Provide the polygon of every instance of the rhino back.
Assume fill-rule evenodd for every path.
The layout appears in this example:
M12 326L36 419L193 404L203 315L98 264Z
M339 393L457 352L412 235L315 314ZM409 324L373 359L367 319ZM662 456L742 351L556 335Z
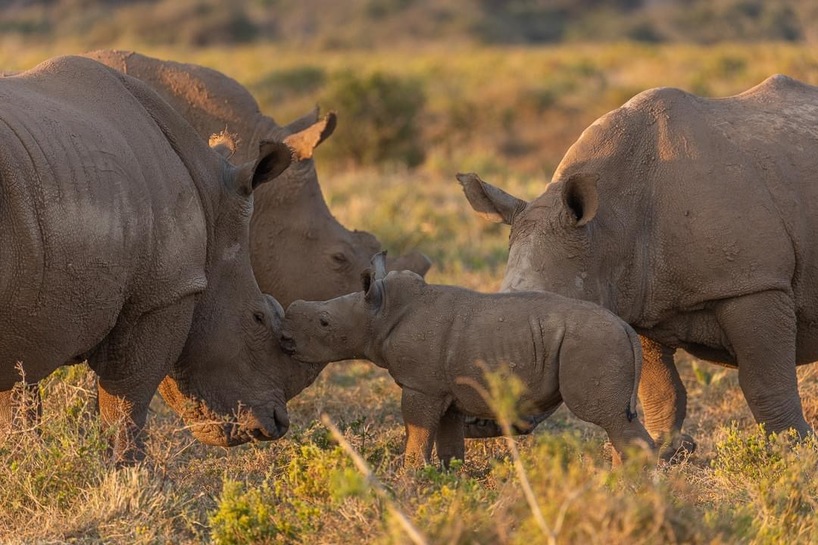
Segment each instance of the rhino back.
M0 269L0 328L7 332L0 346L0 374L8 379L9 364L27 354L33 380L39 379L60 363L95 346L113 326L123 307L142 312L204 289L207 233L202 203L188 169L145 108L108 69L84 59L66 58L53 60L28 73L0 80L0 167L0 255L4 264Z
M394 300L389 304L400 308L401 312L387 320L390 335L385 339L387 367L400 384L428 393L448 391L459 400L461 408L470 414L491 415L487 405L474 387L474 383L484 384L484 373L506 367L516 374L530 389L520 401L536 403L543 411L559 401L558 366L560 350L565 336L580 333L594 313L609 313L595 305L571 300L549 293L518 293L484 294L453 286L426 285L420 293L415 293L398 303Z
M633 269L622 275L637 286L622 293L629 301L639 294L642 314L626 312L630 301L612 305L629 321L648 327L677 309L698 309L709 300L769 289L801 291L800 299L813 309L816 295L803 293L806 286L814 283L818 262L809 242L817 230L818 188L810 174L818 169L818 155L809 151L818 148L818 90L778 75L742 95L711 100L668 88L648 90L592 124L566 154L542 199L559 191L564 180L579 171L599 173L600 209L592 230L599 244L621 246L619 254L605 250L614 261L633 260Z
M224 131L237 137L235 153L230 157L231 162L238 164L257 159L260 140L278 133L280 129L272 119L262 114L255 99L240 83L222 73L203 66L153 58L131 51L104 50L88 53L86 56L147 83L151 87L192 125L198 134L206 141L213 135Z

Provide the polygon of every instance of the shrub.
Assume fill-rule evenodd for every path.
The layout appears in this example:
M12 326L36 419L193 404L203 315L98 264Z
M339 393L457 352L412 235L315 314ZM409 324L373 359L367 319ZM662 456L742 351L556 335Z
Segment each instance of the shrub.
M338 111L342 120L337 133L331 142L330 153L357 166L367 166L383 164L396 164L414 167L423 161L425 154L420 138L421 131L420 118L425 102L425 95L420 82L379 72L361 76L347 71L335 76L322 103Z
M258 81L250 86L251 91L253 92L260 104L267 102L274 104L286 99L313 92L325 84L326 74L323 68L310 65L305 65L286 69L276 70L268 74Z

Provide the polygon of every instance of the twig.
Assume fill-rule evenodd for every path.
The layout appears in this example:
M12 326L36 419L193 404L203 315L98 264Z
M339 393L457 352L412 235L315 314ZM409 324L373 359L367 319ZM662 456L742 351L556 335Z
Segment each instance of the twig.
M352 459L355 465L364 476L367 483L376 494L379 497L383 500L390 513L395 516L413 543L417 545L428 545L428 542L411 522L400 510L395 503L390 497L387 491L373 473L366 462L345 438L326 413L321 413L321 421L329 430L333 437Z

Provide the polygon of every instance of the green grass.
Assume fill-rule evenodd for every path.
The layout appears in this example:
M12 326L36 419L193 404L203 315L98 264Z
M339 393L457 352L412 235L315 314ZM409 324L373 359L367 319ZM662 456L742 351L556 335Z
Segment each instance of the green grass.
M766 441L755 425L739 389L736 373L680 354L678 364L690 395L686 430L697 438L700 449L683 465L646 472L638 460L612 470L604 433L561 409L532 436L516 439L521 461L548 530L539 525L521 490L513 455L502 439L468 441L466 463L447 473L431 467L416 473L401 471L403 428L399 410L399 389L385 372L364 361L331 364L314 385L290 403L292 429L282 441L222 449L199 445L158 398L152 406L148 460L138 468L117 472L106 463L106 437L96 421L93 377L84 365L62 370L43 383L44 419L39 433L19 432L0 445L0 543L409 543L409 539L382 499L373 493L318 419L326 412L386 487L393 502L431 543L809 543L818 541L817 491L814 476L818 455L812 443L793 448L787 440ZM319 177L332 211L346 226L373 231L394 253L417 247L434 259L428 279L488 291L497 290L505 265L508 228L484 222L471 212L453 175L457 170L476 172L525 199L537 196L567 147L593 119L649 86L672 85L715 95L737 93L778 71L818 84L818 54L812 49L783 45L654 48L624 44L526 49L509 48L320 53L262 46L195 50L145 49L148 54L206 64L226 71L257 92L264 109L283 122L311 109L335 74L353 67L363 73L378 71L422 82L426 99L422 114L426 161L414 171L395 165L349 170L318 148ZM19 48L9 41L0 50L0 67L22 70L54 54L81 51L70 47ZM808 367L799 370L800 388L808 421L818 422L818 370ZM340 123L355 124L340 111Z

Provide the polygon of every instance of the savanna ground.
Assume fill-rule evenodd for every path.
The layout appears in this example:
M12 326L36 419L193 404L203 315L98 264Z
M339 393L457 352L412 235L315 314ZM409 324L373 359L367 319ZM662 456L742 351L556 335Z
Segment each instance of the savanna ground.
M394 506L408 517L430 543L818 543L817 451L810 444L793 448L787 440L766 441L756 427L739 390L736 373L679 354L679 367L690 396L686 431L698 439L699 451L679 465L646 471L637 460L613 471L604 433L561 409L530 437L514 439L520 456L502 439L468 441L466 464L446 472L431 467L413 474L400 471L403 434L398 389L385 372L364 361L331 364L314 385L290 403L291 431L281 441L222 449L197 444L158 397L151 410L149 454L144 465L116 472L105 460L106 438L96 421L93 377L84 366L65 368L40 385L45 407L40 432L18 431L0 446L0 543L410 543L410 538L389 510ZM283 123L309 110L316 103L339 110L339 130L318 152L319 177L331 208L344 225L375 232L392 252L418 247L435 261L428 280L493 292L499 286L506 258L507 228L483 222L472 213L453 176L456 171L477 171L486 179L527 199L539 194L566 148L592 120L646 88L669 85L716 97L739 92L778 72L818 84L818 51L804 47L772 43L759 45L682 46L598 45L516 49L462 47L371 52L294 51L265 45L209 49L142 49L147 54L208 65L225 71L253 90L264 110ZM390 119L355 119L343 110L345 78L354 77L371 86L373 73L400 84L409 98L390 110L398 118L405 109L415 121L402 154L350 159L351 146L372 149L366 134L390 130ZM7 42L0 51L0 68L23 70L50 56L83 50L68 46L19 47ZM389 501L373 493L345 451L335 443L319 418L327 413L387 489ZM818 368L807 366L798 371L807 420L818 421ZM531 486L536 505L527 502L517 463Z

